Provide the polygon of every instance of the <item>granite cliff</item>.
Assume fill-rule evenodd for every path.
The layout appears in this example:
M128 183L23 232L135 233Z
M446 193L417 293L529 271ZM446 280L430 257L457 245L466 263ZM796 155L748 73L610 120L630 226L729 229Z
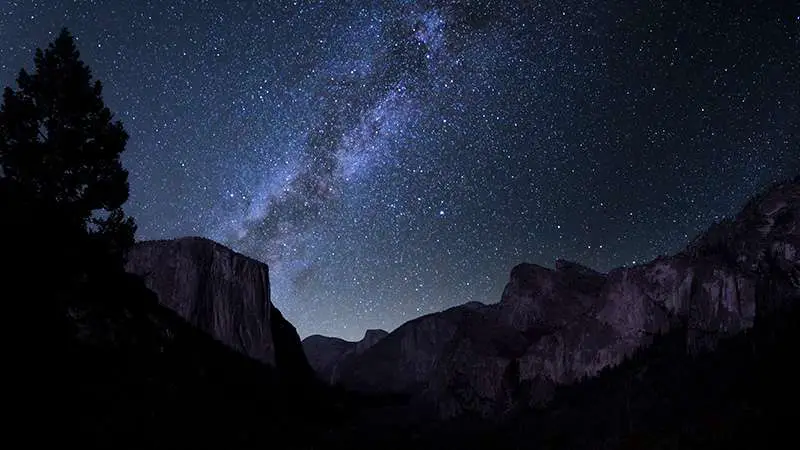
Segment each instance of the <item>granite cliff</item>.
M195 237L177 239L138 242L129 252L126 270L143 278L146 286L158 296L160 303L176 312L187 321L233 349L267 364L293 374L311 373L295 328L286 320L271 302L268 266L207 239Z
M800 178L773 186L750 201L736 217L718 223L696 238L684 251L637 266L616 269L604 274L568 261L557 261L553 269L525 263L514 267L499 304L470 303L409 321L359 354L349 353L333 343L327 353L308 343L304 345L312 365L328 380L358 391L407 393L442 419L470 412L498 418L518 405L548 402L554 386L573 383L623 361L628 355L649 344L656 335L680 328L686 330L684 341L688 353L713 349L719 340L752 327L758 310L800 298Z

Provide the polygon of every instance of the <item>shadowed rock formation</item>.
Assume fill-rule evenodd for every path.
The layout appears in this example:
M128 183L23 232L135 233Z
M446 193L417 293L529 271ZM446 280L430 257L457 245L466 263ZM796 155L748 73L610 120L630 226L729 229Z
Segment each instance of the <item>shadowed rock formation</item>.
M686 329L686 351L695 353L713 349L719 340L754 326L759 299L769 298L773 303L797 297L800 290L800 178L790 182L777 184L750 201L736 217L713 226L677 255L659 258L639 266L619 268L603 274L569 261L557 261L555 270L532 264L519 264L512 271L500 302L490 305L471 303L411 320L359 354L347 353L344 344L329 341L326 351L319 336L304 345L324 379L364 392L389 391L412 394L416 402L426 405L440 418L453 417L468 411L498 418L517 405L547 401L555 385L572 383L617 364L638 349L648 345L655 335L679 328Z
M267 265L237 253L230 249L207 239L195 237L139 242L129 251L126 269L131 273L142 276L147 287L157 294L160 303L175 311L189 322L235 350L270 365L296 375L310 372L296 330L280 313L271 302L268 269Z

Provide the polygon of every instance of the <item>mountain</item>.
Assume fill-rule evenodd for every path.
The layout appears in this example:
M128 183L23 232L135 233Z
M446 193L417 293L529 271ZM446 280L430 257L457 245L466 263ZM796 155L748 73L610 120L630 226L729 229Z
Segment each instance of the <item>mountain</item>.
M321 380L331 383L338 377L338 372L347 365L350 360L373 346L389 334L384 330L372 329L366 331L365 336L359 341L353 342L338 338L319 335L311 335L302 341L302 346L310 365Z
M139 242L129 251L126 270L142 277L146 286L156 294L161 304L173 310L189 322L231 348L266 364L292 374L292 378L300 376L310 377L312 373L295 329L271 302L268 267L263 263L247 257L208 239L195 237Z
M699 354L715 349L719 341L753 327L759 309L776 309L796 300L800 294L800 179L774 185L748 202L737 216L717 224L694 240L684 251L637 266L618 268L603 274L569 261L557 261L554 269L525 263L514 267L499 304L470 303L409 321L359 354L342 351L343 346L332 345L328 356L320 355L319 345L312 353L308 344L303 344L324 379L362 393L392 392L412 396L412 402L441 421L467 414L500 419L518 408L546 404L560 385L573 384L615 366L652 343L655 337L679 328L687 331L680 337L688 354Z

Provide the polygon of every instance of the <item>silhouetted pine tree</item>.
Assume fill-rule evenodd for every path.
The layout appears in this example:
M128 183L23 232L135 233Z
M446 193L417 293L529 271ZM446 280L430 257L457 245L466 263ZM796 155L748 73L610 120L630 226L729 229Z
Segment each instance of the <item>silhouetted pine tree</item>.
M132 218L125 216L122 206L128 197L128 173L122 167L120 158L128 137L119 121L112 121L113 116L102 100L102 83L92 80L91 71L81 60L72 35L64 28L55 41L45 50L37 49L35 56L35 71L31 74L22 69L17 79L18 89L5 88L0 115L0 176L4 198L15 197L18 202L52 212L64 222L61 226L80 228L84 244L115 260L113 265L118 266L125 251L133 242L135 227Z

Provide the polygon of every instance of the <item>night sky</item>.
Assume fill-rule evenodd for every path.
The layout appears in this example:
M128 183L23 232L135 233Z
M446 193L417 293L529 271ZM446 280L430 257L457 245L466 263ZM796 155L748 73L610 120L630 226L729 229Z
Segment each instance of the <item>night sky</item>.
M392 329L411 318L469 301L498 302L512 266L524 261L550 266L560 257L602 270L639 263L678 250L709 224L737 211L746 199L769 183L800 173L800 5L797 1L589 1L585 2L241 1L3 1L0 7L0 84L10 85L20 67L31 67L34 48L46 46L64 25L76 36L83 58L105 86L105 99L131 136L123 161L130 173L131 197L125 209L138 220L138 239L203 235L270 264L273 301L304 336L315 333L358 339L367 328Z

